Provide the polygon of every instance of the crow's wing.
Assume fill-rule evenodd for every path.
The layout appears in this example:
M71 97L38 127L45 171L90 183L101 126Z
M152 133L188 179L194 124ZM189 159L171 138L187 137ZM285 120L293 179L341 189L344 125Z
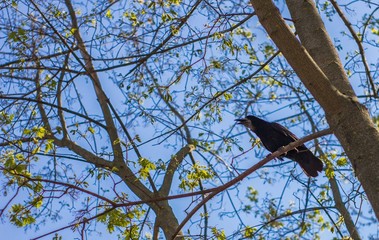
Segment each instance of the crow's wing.
M280 132L280 133L285 135L286 136L287 136L293 140L291 141L297 141L298 139L298 137L288 130L288 129L277 123L271 123L271 125L275 131Z
M323 168L323 164L321 160L315 156L313 154L307 147L303 144L294 149L297 152L290 151L285 155L286 157L291 159L299 163L302 168L307 175L310 176L314 177L318 176L318 172L321 172ZM272 129L273 129L279 133L286 136L288 140L294 141L298 140L298 137L288 130L288 129L277 123L271 123Z
M283 126L277 123L271 123L272 126L275 131L279 132L285 135L286 136L290 139L291 139L291 142L297 141L299 138L294 134L286 128ZM308 151L308 148L303 144L293 149L296 151Z

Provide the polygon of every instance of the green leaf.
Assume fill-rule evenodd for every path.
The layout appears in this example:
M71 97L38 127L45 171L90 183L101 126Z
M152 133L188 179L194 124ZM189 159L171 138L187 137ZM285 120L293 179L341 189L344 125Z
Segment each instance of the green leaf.
M39 152L40 152L40 146L38 146L32 150L31 154L34 155Z
M180 188L186 190L192 190L197 187L199 186L199 182L202 180L209 180L213 178L214 174L211 168L204 166L200 165L196 163L191 168L186 177L181 179L181 183L179 185Z
M20 204L13 204L10 210L10 222L19 227L24 227L33 223L36 221L35 219L31 214L30 210L25 208L25 207Z
M218 69L222 69L223 66L221 62L216 60L212 60L211 63L212 64L214 68Z
M44 127L41 127L37 128L33 128L33 130L38 138L42 138L46 135L47 131Z
M19 41L17 37L17 33L13 31L8 34L8 38L12 41L15 42Z
M14 172L18 174L24 174L27 168L27 165L25 164L19 164L14 168Z
M179 6L182 1L183 0L168 0L169 3Z
M246 196L250 201L257 203L258 201L258 191L254 188L250 186L248 188L248 192Z
M225 100L227 101L231 99L233 95L229 93L225 92L223 95Z
M244 234L245 239L246 238L253 238L254 234L255 233L257 229L249 226L246 226Z
M49 151L54 149L54 143L53 145L54 140L53 139L49 139L46 141L45 148L44 152L45 154L49 152Z
M226 237L225 232L226 231L222 230L221 231L214 227L211 230L212 234L216 237L217 240L226 240Z
M92 133L93 135L95 132L95 131L93 127L89 126L88 129L88 131Z
M71 35L73 35L77 30L77 28L71 28L70 31Z
M113 17L112 14L111 10L109 9L108 9L105 15L107 18L111 19Z
M339 166L345 166L349 163L348 162L346 157L342 157L338 159L336 163L338 167Z
M142 157L140 158L139 158L138 162L141 167L139 171L140 177L144 179L146 179L149 175L150 170L154 170L156 169L156 165L147 159Z
M37 208L41 207L43 203L43 198L40 196L39 196L35 198L31 201L31 205Z
M270 72L271 70L269 65L267 63L263 68L264 71L266 72Z
M19 153L17 154L16 155L16 159L20 161L24 160L24 155L20 153Z
M138 239L139 228L136 224L132 223L132 220L138 220L144 215L146 211L142 209L139 205L133 208L129 208L126 212L120 209L115 209L105 214L98 217L96 220L107 225L107 229L109 233L114 232L116 228L125 228L125 232L122 234L126 236L125 239Z
M170 14L166 13L163 13L161 17L161 18L164 23L170 21L174 20L173 19L173 18Z
M163 94L163 99L167 102L171 102L173 98L172 97L170 94L170 93L167 92L164 96Z
M378 35L379 37L379 29L375 28L372 28L371 31L374 35Z
M113 145L116 145L120 143L122 141L118 138L113 141Z
M332 164L328 163L326 165L325 174L328 178L332 178L336 175L335 174Z

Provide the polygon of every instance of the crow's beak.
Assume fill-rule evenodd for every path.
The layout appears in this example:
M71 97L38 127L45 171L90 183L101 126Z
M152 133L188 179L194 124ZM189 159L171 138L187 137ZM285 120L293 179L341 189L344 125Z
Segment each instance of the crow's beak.
M246 124L248 120L249 119L243 118L242 119L238 119L234 120L238 123L236 124Z
M248 128L253 131L255 131L255 127L253 126L251 121L247 118L241 118L243 119L238 119L234 120L238 123L236 124L240 124Z

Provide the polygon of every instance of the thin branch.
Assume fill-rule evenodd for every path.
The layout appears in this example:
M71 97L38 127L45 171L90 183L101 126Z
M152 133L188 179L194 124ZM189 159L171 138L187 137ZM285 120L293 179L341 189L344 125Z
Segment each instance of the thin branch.
M253 12L252 14L250 14L239 22L229 28L222 31L215 32L209 35L197 38L198 39L189 40L180 44L165 48L155 52L154 55L160 54L163 53L179 48L198 42L207 39L211 38L217 35L227 33L232 31L238 28L255 15ZM94 61L103 60L103 61L110 60L120 60L124 61L125 59L138 58L145 57L149 56L149 57L153 56L150 51L150 53L145 54L141 54L129 56L125 56L116 58L108 59L104 58L100 59L93 58ZM97 69L97 72L102 72L128 66L139 63L142 60L138 60L132 61L125 63L108 67Z
M48 117L44 108L44 105L41 103L42 99L42 93L40 85L40 70L38 70L36 74L35 80L36 90L37 88L36 92L37 96L36 97L38 101L40 101L41 102L37 103L39 109L43 124L48 133L52 133L52 130L49 121ZM40 64L39 60L37 60L36 58L36 64L39 68ZM33 52L33 56L35 56L34 54Z
M177 168L181 163L184 159L187 154L191 152L196 148L192 144L191 133L187 126L188 125L183 125L184 130L186 134L184 135L188 145L184 147L173 157L171 159L165 175L164 180L160 189L160 193L164 195L164 196L168 196L170 188L171 188L172 180ZM180 114L172 104L165 98L163 93L160 88L153 74L150 70L146 64L144 64L148 73L152 79L155 84L158 94L165 103L174 114L181 121L182 125L185 121L184 117ZM201 187L201 180L200 185Z
M13 171L12 172L0 167L1 170L4 171L8 172L11 175L20 177L24 178L29 181L34 182L52 183L53 184L58 185L77 190L100 199L108 203L113 206L117 206L117 204L113 201L109 199L98 194L92 192L86 189L79 187L79 186L68 183L51 180L47 179L37 178L31 177L26 175L18 174Z
M143 143L146 143L163 136L167 134L169 134L166 138L161 141L160 143L164 142L165 140L173 134L180 129L191 120L201 111L209 104L222 96L226 93L240 85L247 82L248 81L266 67L275 57L279 55L280 51L277 51L264 63L255 71L253 73L246 77L242 79L236 83L222 91L218 92L211 98L199 108L196 110L194 114L193 114L179 126L178 127L174 129L149 140L149 141Z
M175 35L172 33L170 33L162 42L147 55L143 58L139 60L137 65L130 70L126 75L127 76L143 64L153 55L158 51L164 46L166 45L166 43ZM180 22L176 28L179 30L187 21L189 18L200 4L203 1L201 0L197 0L196 2L189 12L186 16L179 19Z
M65 55L70 53L73 51L79 50L78 49L78 47L74 47L71 49L56 53L44 56L38 56L39 60L50 59L56 57ZM2 64L0 64L0 69L4 69L5 67L10 66L16 64L20 64L20 63L24 64L33 60L36 60L32 58L23 59L25 58L9 62ZM46 70L44 66L43 68L45 70Z
M32 240L36 240L54 233L70 228L75 228L79 225L85 223L90 222L90 221L95 219L112 211L116 208L114 207L112 207L94 216L89 218L84 218L83 220L74 223L49 232L34 238L29 239Z
M70 54L68 53L65 58L65 59L61 73L61 74L58 80L57 88L57 92L56 96L59 108L58 109L58 113L59 119L61 123L63 135L63 139L64 138L68 139L68 133L66 123L63 112L60 108L62 108L62 85L64 77L66 71L65 70L68 65L69 57Z
M353 221L351 217L351 216L342 200L342 198L337 182L334 176L330 178L329 177L330 188L331 188L335 204L335 207L340 213L344 219L344 222L349 232L351 237L355 240L358 240L363 239L360 236L355 223Z
M324 210L325 214L327 215L329 219L335 227L337 231L341 238L343 238L343 235L341 231L339 226L336 223L328 211ZM313 192L309 192L316 202L322 207L323 207L322 203L321 202L315 195ZM305 187L305 184L296 177L294 177L297 181Z
M371 86L373 93L374 97L378 98L378 94L373 78L372 78L365 54L361 41L354 30L351 24L348 20L335 0L330 0L330 1L340 17L350 32L350 33L354 39L358 47L366 73L366 75Z
M327 135L332 133L331 129L326 129L321 131L307 136L289 144L279 149L266 157L234 179L219 187L218 187L201 201L198 205L196 205L190 213L188 213L184 220L181 223L176 230L176 231L172 237L174 240L178 233L184 226L201 207L212 198L221 192L234 185L242 180L246 177L260 168L273 159L278 157L287 152L305 143L306 142L322 136Z
M47 102L40 100L30 98L22 97L18 97L3 95L0 94L0 99L5 99L20 100L38 103L41 104L56 108L59 110L63 110L64 111L83 118L105 129L107 128L106 126L98 121L91 118L78 112L76 112L67 108L61 107L57 105Z
M120 125L127 137L137 155L137 156L140 160L142 157L133 139L129 133L125 125L122 121L119 115L113 105L108 100L108 105L116 118ZM157 191L155 184L149 173L147 177L148 180L152 188L154 193L158 192ZM125 164L124 162L120 161L118 161L118 164L122 166L126 165Z

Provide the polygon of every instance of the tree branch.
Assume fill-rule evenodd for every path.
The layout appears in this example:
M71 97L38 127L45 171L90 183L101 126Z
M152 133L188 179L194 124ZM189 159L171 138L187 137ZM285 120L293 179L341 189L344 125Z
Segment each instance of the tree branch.
M84 66L86 70L92 81L94 89L104 117L107 127L106 129L108 133L114 156L114 160L119 162L123 161L121 143L117 141L118 137L117 129L113 120L112 115L108 106L108 99L103 89L99 78L92 62L91 57L87 50L83 40L80 33L75 11L72 5L70 0L64 0L69 13L71 20L72 28L76 30L72 33L76 40L79 50L84 60Z
M236 83L230 86L224 90L217 93L200 107L188 118L179 126L176 128L161 135L151 139L145 143L152 141L165 135L169 134L166 138L161 141L162 142L164 141L173 134L184 126L191 120L207 106L212 102L221 97L226 93L240 85L245 83L248 81L266 67L275 57L279 55L280 51L276 51L269 59L261 65L258 69L248 76L243 78Z
M265 158L244 172L234 179L221 186L216 188L208 195L197 205L187 215L176 230L175 234L172 237L172 239L175 239L176 235L200 208L208 201L219 193L234 185L242 180L246 177L260 168L273 159L278 157L287 152L305 143L306 142L322 136L327 135L332 133L331 129L326 129L310 135L309 135L287 145L281 148L269 155Z
M137 65L130 70L126 75L126 76L130 74L134 71L140 66L146 62L151 56L155 54L164 46L168 43L168 42L174 35L175 34L171 33L165 39L147 55L143 58L139 60ZM175 28L179 30L187 21L189 18L200 4L203 1L201 0L197 0L196 2L187 15L180 19L178 20L180 21L177 27Z
M330 0L330 1L340 17L350 32L350 33L354 39L358 47L360 55L361 55L362 62L364 66L366 73L366 75L371 86L373 92L373 96L377 98L378 96L378 92L375 85L373 78L372 78L365 54L361 41L355 32L351 24L348 20L335 0Z
M73 189L77 189L76 190L87 194L97 198L106 202L113 206L117 206L117 203L105 197L93 192L73 184L62 182L46 179L41 178L37 178L21 174L17 174L17 173L13 171L11 172L7 169L0 167L1 170L4 171L8 172L11 176L12 175L24 178L29 181L33 182L37 182L50 183L62 186Z
M163 196L168 196L172 183L173 177L175 173L177 168L181 163L187 155L195 149L195 145L189 144L179 150L171 159L166 171L162 185L159 191Z
M107 128L105 125L98 121L89 117L78 112L76 112L67 108L61 107L58 105L53 104L39 99L35 99L23 97L17 97L4 95L0 94L0 99L4 99L21 100L25 101L34 102L38 104L41 104L56 108L56 109L64 111L80 117L89 121L105 129Z
M61 74L58 80L57 88L57 92L56 96L57 96L58 107L58 111L59 121L60 119L63 134L63 138L68 139L68 133L65 118L62 109L62 85L65 73L65 70L68 65L69 56L70 54L68 53L65 58L65 59L61 73Z
M341 112L341 104L348 102L350 103L350 99L343 95L329 80L327 76L320 68L307 51L301 44L292 32L285 22L277 8L271 0L262 1L258 0L250 0L251 3L255 10L260 22L286 59L304 84L310 91L326 112L331 113Z
M115 165L113 162L107 161L104 159L83 148L72 141L68 139L64 138L63 139L59 139L54 136L53 135L54 142L57 146L70 149L71 150L78 155L82 157L89 163L93 164L97 167L107 168L111 170Z

